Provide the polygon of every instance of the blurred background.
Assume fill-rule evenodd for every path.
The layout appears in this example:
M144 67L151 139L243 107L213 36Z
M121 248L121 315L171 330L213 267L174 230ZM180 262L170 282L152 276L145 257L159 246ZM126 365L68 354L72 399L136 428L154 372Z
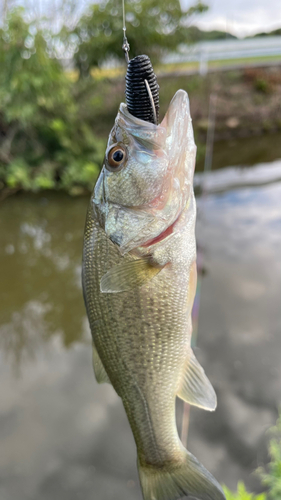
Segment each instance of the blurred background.
M93 375L91 356L91 339L84 307L80 280L83 231L88 201L102 163L106 142L120 103L124 100L124 77L126 69L122 49L122 0L94 3L89 0L2 0L0 27L0 261L1 265L0 350L0 500L141 500L141 495L137 476L135 446L120 400L109 385L98 386ZM269 461L266 432L276 421L281 400L281 261L281 9L279 0L246 0L229 3L222 0L207 0L205 4L182 0L126 0L127 35L131 46L130 57L143 53L151 57L160 87L160 113L162 118L176 89L182 88L188 91L198 152L195 179L198 210L197 227L199 283L194 311L195 352L218 393L218 410L212 414L196 409L191 409L187 448L223 483L235 491L239 479L256 494L264 489L254 470ZM181 430L182 403L178 402L178 425Z

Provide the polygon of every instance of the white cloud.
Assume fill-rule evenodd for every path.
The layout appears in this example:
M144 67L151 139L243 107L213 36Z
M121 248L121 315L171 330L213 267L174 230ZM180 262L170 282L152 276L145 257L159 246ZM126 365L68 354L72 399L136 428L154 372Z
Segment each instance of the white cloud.
M239 36L243 36L253 34L260 31L269 31L281 27L281 4L280 0L269 0L265 3L264 0L236 0L236 2L229 2L225 0L204 0L209 6L209 10L206 14L198 15L194 20L194 24L206 30L216 29L227 30ZM192 0L180 0L184 9L195 3Z

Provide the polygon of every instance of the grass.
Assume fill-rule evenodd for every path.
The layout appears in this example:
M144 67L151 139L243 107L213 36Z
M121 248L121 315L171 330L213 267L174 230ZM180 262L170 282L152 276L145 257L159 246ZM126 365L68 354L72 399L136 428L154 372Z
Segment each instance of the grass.
M260 63L276 63L280 64L280 56L269 56L249 57L233 59L211 60L208 61L208 69L220 68L224 66L249 65ZM193 72L199 72L200 63L196 62L182 62L184 63L165 64L161 64L156 67L156 72L168 74L174 72L183 72L183 73L188 71Z
M269 63L280 64L280 56L275 55L273 56L266 56L248 57L232 59L212 60L208 60L208 69L240 65L251 65L261 63ZM182 62L178 63L160 64L155 66L155 73L162 75L177 72L181 73L188 72L199 72L200 62ZM124 78L126 69L125 65L112 68L92 68L91 75L95 80L99 81L105 79L109 79ZM77 81L79 74L78 70L71 70L66 73L71 81Z

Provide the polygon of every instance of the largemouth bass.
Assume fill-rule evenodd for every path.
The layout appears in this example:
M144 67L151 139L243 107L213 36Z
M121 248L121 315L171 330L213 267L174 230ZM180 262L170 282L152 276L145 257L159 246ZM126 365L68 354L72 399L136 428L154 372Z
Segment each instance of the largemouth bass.
M209 410L216 408L216 396L211 384L195 357L190 346L192 328L191 311L196 289L196 246L194 233L196 209L193 187L193 176L196 152L187 93L180 89L172 100L164 120L158 126L135 117L129 113L126 105L122 103L109 138L103 167L90 201L85 228L83 266L83 286L85 302L93 338L93 362L97 382L110 382L122 400L136 442L139 474L144 500L174 500L187 495L204 500L221 500L225 498L221 487L213 477L182 444L177 433L175 414L175 402L176 396L191 404Z

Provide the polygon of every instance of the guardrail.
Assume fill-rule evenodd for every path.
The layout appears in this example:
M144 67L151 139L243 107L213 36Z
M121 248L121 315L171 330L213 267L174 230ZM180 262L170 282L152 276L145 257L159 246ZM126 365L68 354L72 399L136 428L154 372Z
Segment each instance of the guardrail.
M199 72L203 75L208 72L208 61L219 61L233 59L267 57L274 56L281 56L281 36L270 36L266 37L259 37L247 39L239 39L204 41L191 45L180 45L177 52L171 53L163 58L163 63L172 63L195 62L199 62Z

